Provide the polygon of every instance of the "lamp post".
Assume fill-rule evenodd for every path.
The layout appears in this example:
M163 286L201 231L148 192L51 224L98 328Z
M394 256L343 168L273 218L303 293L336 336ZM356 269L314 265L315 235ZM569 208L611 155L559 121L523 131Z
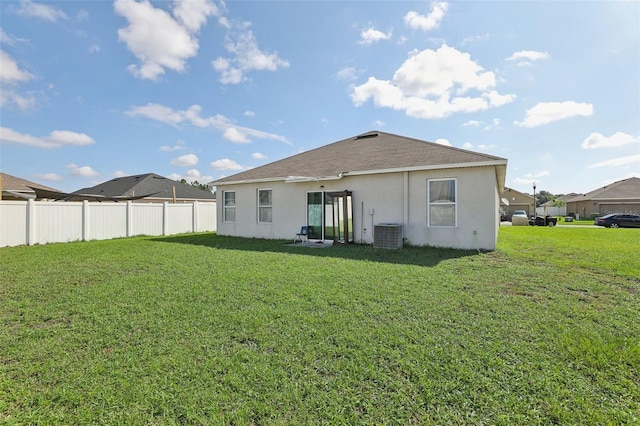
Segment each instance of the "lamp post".
M534 208L533 211L533 215L534 221L537 216L536 209L536 183L534 180L533 185L533 204Z

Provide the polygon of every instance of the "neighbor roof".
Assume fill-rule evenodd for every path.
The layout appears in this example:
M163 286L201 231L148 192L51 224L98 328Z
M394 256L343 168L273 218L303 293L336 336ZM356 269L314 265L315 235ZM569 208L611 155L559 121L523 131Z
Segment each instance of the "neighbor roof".
M608 199L606 200L625 199L636 199L640 198L640 178L636 177L632 177L630 178L621 180L597 189L582 195L579 195L574 198L567 200L567 202L577 202L587 200Z
M135 175L115 178L90 188L85 188L74 192L73 194L78 194L87 195L91 194L112 197L118 196L127 197L147 195L154 199L173 199L173 189L175 186L176 199L201 200L215 200L215 195L211 193L153 173L147 174Z
M17 177L0 172L1 178L0 190L4 193L20 198L35 198L35 191L31 188L38 188L56 192L56 189Z
M403 171L482 166L491 165L498 167L498 180L500 188L504 187L507 159L452 147L403 136L377 131L373 131L336 142L218 180L211 184L218 185L237 183L285 180L290 181L338 179L344 176Z

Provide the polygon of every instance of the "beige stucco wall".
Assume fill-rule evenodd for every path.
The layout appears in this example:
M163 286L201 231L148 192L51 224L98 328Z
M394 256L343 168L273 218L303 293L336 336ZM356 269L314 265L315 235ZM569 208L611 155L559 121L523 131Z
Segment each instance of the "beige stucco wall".
M602 216L611 213L617 213L640 214L640 199L629 199L624 201L616 200L591 200L567 202L566 208L567 214L579 215L582 218L589 218L593 216Z
M499 195L497 189L495 169L491 166L459 169L386 173L362 176L347 176L341 179L310 182L224 185L217 188L219 198L217 231L219 235L280 239L292 239L301 226L306 224L306 192L311 191L338 191L349 190L353 192L353 215L354 241L373 242L373 225L381 223L402 223L405 240L408 244L474 249L495 250L499 225ZM457 226L450 228L427 227L427 179L456 178L458 203ZM273 222L269 224L259 224L257 218L257 189L272 188L273 206ZM223 223L223 194L225 190L236 190L236 223Z

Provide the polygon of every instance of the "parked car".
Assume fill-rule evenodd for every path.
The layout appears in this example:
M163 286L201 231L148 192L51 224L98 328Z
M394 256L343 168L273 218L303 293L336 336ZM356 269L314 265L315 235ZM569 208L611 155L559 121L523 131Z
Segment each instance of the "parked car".
M529 220L529 225L532 226L550 226L552 227L557 225L557 218L548 215L546 216L537 216L534 220L533 218Z
M508 219L508 212L504 210L501 209L500 212L500 221L507 221Z
M630 214L615 214L609 214L595 219L595 225L607 227L611 228L626 227L640 227L640 215Z
M523 217L528 218L527 214L525 210L515 210L513 214L512 215L512 219L514 216L519 217Z

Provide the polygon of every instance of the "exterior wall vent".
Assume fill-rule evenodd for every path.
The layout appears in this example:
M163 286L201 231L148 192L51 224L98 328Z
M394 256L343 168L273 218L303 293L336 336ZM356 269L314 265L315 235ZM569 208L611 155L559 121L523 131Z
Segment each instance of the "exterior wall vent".
M375 248L379 248L398 249L403 247L402 224L394 223L382 223L380 224L374 225L374 242L373 244Z

